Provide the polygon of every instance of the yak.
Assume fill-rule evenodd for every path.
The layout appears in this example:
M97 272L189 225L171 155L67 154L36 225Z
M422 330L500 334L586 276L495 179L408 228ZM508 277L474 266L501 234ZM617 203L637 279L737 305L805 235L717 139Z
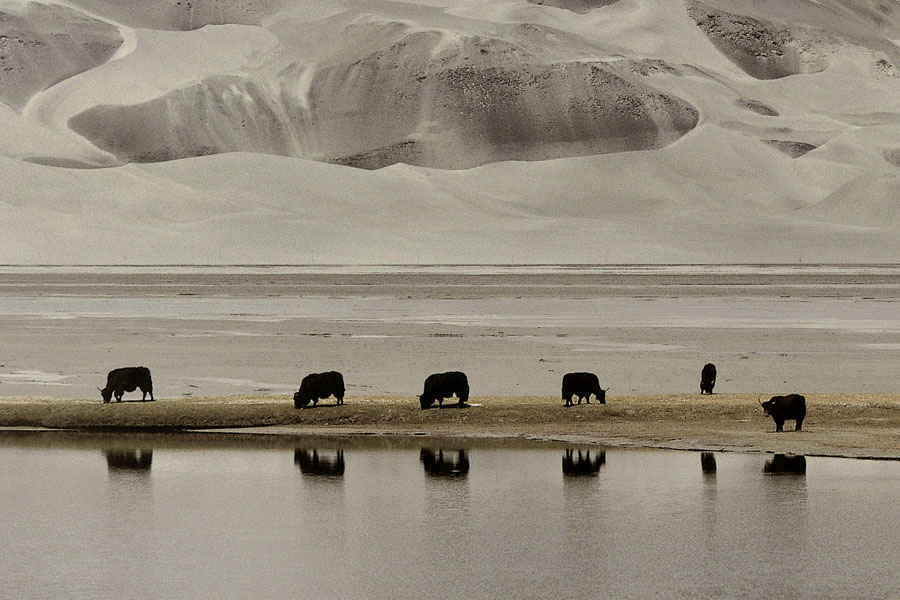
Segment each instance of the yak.
M109 403L114 395L116 402L120 402L125 392L132 392L139 388L143 394L142 401L146 401L146 395L150 394L150 400L154 401L151 374L149 368L142 367L130 367L114 369L108 373L106 387L102 389L98 388L101 394L104 403Z
M327 398L333 395L336 399L336 405L343 404L345 389L344 381L341 373L336 371L308 374L303 378L299 389L293 396L295 408L303 408L311 402L317 407L318 400Z
M806 414L806 400L804 396L797 394L790 394L785 396L775 396L765 402L760 402L765 414L771 416L775 422L776 426L776 432L782 432L785 420L795 420L795 431L800 431Z
M700 383L700 394L712 394L715 385L717 372L715 365L711 363L707 363L702 369Z
M607 390L600 388L599 380L595 374L586 372L580 372L578 373L568 373L563 376L562 385L562 398L565 402L565 406L573 406L573 396L578 396L578 405L583 399L589 404L592 393L600 404L605 404L605 395Z
M458 399L458 407L464 407L469 395L469 384L465 373L457 371L431 374L425 379L423 393L418 396L422 410L430 408L436 400L441 408L444 399L456 395Z

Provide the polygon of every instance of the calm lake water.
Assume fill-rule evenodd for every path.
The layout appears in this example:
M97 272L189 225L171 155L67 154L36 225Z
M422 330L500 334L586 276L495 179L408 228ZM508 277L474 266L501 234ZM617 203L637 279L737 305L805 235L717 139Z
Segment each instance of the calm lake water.
M0 435L4 560L0 562L0 596L7 598L878 598L896 598L900 583L900 504L900 463L770 455L651 451L475 441L296 438L290 440L218 435L78 435L7 432Z

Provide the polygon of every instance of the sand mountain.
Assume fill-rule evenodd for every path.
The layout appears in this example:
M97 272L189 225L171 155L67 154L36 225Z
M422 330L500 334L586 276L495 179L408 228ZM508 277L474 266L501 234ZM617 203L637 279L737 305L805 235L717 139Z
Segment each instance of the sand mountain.
M408 3L379 0L0 0L0 262L535 262L900 261L900 3L895 0L704 0L414 0Z

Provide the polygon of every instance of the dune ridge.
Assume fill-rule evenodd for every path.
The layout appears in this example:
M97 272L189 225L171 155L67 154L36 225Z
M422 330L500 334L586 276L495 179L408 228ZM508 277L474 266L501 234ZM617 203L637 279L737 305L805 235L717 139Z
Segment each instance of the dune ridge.
M475 2L471 0L417 0L411 3L304 0L155 0L125 4L111 0L7 0L0 5L0 202L1 262L117 263L122 262L795 262L900 262L898 138L900 134L900 9L891 4L848 0L738 2L734 0L556 0L552 2ZM99 221L124 244L96 234ZM19 235L25 222L37 235Z

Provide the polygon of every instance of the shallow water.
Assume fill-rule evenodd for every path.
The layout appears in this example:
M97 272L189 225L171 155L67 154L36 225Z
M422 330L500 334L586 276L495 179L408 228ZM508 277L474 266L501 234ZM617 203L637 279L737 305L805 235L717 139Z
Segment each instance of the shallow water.
M7 557L0 564L0 585L6 598L134 598L195 597L340 598L894 598L900 586L896 541L900 532L900 463L825 458L779 459L769 455L717 454L703 462L699 453L544 446L500 447L487 443L421 439L392 444L377 440L303 439L268 441L265 447L191 438L112 435L80 439L5 435L0 440L0 472L5 480L0 508Z
M5 343L0 360L0 396L96 397L110 368L143 364L153 371L155 395L160 398L261 392L287 395L306 373L341 370L350 394L419 394L425 377L434 371L461 370L468 374L473 395L558 395L561 375L570 371L595 371L610 394L697 393L700 367L709 361L718 365L717 393L891 393L900 389L900 265L823 265L575 266L206 267L0 267L0 332Z

